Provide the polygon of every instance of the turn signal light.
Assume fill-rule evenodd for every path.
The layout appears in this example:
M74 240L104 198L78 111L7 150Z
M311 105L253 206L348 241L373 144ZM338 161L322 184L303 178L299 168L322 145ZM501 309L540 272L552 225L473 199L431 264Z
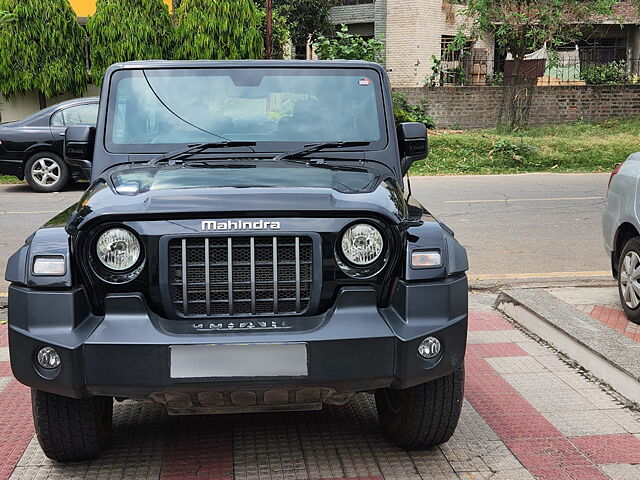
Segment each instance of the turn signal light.
M442 265L442 257L440 252L436 250L415 250L411 252L411 266L414 268L429 268L438 267Z
M66 264L64 256L60 255L61 256L36 256L33 264L32 271L34 275L63 276L66 272Z

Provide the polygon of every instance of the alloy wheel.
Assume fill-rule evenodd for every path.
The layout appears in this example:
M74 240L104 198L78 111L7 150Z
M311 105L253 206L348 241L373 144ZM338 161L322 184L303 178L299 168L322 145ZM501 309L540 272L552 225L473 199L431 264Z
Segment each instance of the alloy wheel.
M640 256L634 251L629 251L625 256L622 263L622 268L620 272L620 285L622 297L627 306L632 309L637 308L640 303Z
M46 187L56 184L60 180L61 172L60 165L54 159L43 157L34 162L31 169L31 175L34 181L40 185Z

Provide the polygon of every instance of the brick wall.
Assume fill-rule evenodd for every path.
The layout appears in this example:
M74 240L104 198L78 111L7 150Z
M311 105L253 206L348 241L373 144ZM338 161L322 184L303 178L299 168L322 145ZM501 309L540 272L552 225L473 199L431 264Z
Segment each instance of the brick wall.
M560 86L536 87L532 101L530 120L531 126L572 122L577 120L596 121L613 118L621 118L640 116L640 85L621 85L619 86ZM418 104L423 100L428 101L428 111L435 119L438 127L480 128L495 127L503 94L503 87L457 87L411 88L405 87L394 89L404 93L412 104Z

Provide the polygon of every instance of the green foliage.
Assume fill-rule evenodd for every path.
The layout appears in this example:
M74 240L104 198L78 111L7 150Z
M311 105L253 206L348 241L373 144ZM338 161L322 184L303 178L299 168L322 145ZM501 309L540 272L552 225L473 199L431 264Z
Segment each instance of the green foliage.
M504 72L496 72L487 76L487 84L491 86L503 86L504 84Z
M537 127L520 130L515 134L502 132L496 129L440 132L430 134L430 154L428 159L414 164L410 173L419 175L448 174L492 174L534 172L610 172L613 167L626 159L629 154L640 150L640 140L637 134L640 128L640 118L620 120L609 120L599 123L576 122L572 124Z
M574 41L584 29L584 24L589 22L598 15L609 15L616 0L468 0L463 12L470 25L470 35L476 37L488 34L494 36L497 46L505 52L511 53L516 60L522 59L524 55L541 47L546 41L548 48Z
M16 177L14 176L4 175L0 175L0 184L12 184L25 183Z
M4 11L0 11L0 25L4 23L6 23L15 20L15 18L10 12Z
M418 106L411 105L407 100L405 95L400 92L393 92L392 95L393 103L393 107L396 124L404 122L421 122L428 128L435 128L435 120L426 114L426 100Z
M533 90L529 87L533 84L532 80L520 74L525 55L546 45L549 50L561 45L577 40L590 22L599 15L609 15L616 0L467 0L463 13L470 36L476 38L487 36L495 40L495 44L502 53L510 53L514 59L513 74L508 78L509 94L503 97L503 104L498 122L512 130L527 126Z
M101 85L103 76L107 67L113 63L134 60L141 60L171 58L171 38L173 27L166 4L161 0L98 0L96 7L96 12L88 21L87 28L89 35L89 40L92 78L96 85Z
M325 36L333 34L335 28L329 19L329 14L330 8L338 4L338 0L273 0L274 7L279 8L286 17L289 27L292 41L296 45L302 45L309 41L314 42L321 36ZM260 5L264 5L264 0L254 0Z
M515 141L509 138L504 138L495 142L492 149L489 153L489 155L503 160L505 166L518 167L534 157L537 152L537 148L529 143L525 142L521 139Z
M183 60L198 59L249 59L262 57L264 49L264 40L260 29L261 21L260 13L253 0L182 0L180 6L175 12L176 27L174 33L174 58Z
M48 97L67 92L80 96L86 90L87 78L84 55L84 32L77 22L75 14L67 0L0 0L0 11L5 12L3 18L9 21L0 21L0 90L7 96L25 93L34 89Z
M314 45L315 51L319 58L327 60L332 59L361 60L380 63L383 59L384 43L377 39L373 38L366 40L359 35L349 34L347 25L342 25L341 30L337 32L336 36L332 38L320 37Z
M593 64L582 67L580 73L580 78L585 81L587 85L610 85L631 83L631 77L629 71L628 73L626 62L623 60L602 64Z
M288 48L291 35L284 9L278 8L274 8L272 11L272 50L271 59L283 59L288 52ZM266 10L263 8L259 8L261 26L260 29L262 37L266 39Z

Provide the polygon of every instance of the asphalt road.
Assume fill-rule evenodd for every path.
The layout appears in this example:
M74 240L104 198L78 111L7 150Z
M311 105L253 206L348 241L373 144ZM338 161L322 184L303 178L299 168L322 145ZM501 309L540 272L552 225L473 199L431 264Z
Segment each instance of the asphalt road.
M417 177L411 179L413 193L430 211L453 229L459 241L468 249L471 278L492 282L507 283L511 280L544 278L569 279L573 277L610 278L608 258L603 248L600 222L609 175L605 174L525 174L521 175Z
M437 216L455 230L457 238L469 251L471 269L470 274L474 280L491 283L506 283L524 278L550 277L555 278L589 277L608 278L608 260L602 248L600 218L609 174L533 174L528 175L416 177L411 179L414 195ZM59 194L36 194L25 185L0 185L0 272L4 272L8 256L22 244L27 236L59 211L76 202L85 187L81 184ZM0 296L6 291L7 283L2 279L0 283Z

